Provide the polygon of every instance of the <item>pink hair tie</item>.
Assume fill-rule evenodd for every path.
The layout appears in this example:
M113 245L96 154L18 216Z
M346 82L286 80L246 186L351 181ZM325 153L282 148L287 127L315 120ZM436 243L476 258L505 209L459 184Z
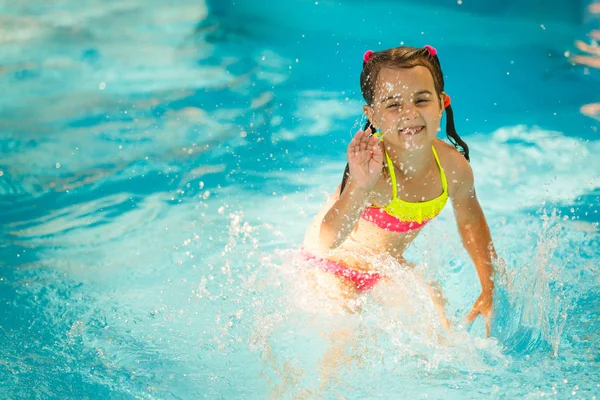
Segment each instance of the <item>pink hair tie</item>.
M424 48L427 49L432 57L435 57L437 53L437 50L433 47L429 45L425 45Z
M371 50L369 50L364 53L363 58L363 59L366 64L369 60L371 56L374 52Z

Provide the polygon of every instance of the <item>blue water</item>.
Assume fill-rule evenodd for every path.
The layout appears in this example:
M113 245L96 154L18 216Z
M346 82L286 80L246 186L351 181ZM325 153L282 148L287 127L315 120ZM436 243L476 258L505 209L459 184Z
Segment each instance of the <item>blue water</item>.
M346 146L361 122L361 99L358 86L362 52L400 45L434 45L438 50L455 112L457 130L470 145L477 190L505 269L499 280L491 339L486 339L481 320L469 329L459 327L443 346L412 326L409 316L367 305L363 316L342 321L359 325L364 338L353 351L358 358L344 367L337 384L329 388L323 398L590 398L599 397L600 197L598 121L578 112L582 105L599 101L599 70L570 63L568 55L578 53L573 43L599 24L574 2L478 2L292 1L273 3L239 0L234 3L182 0L168 4L154 0L65 2L0 2L0 398L183 399L316 398L318 361L327 345L319 329L341 321L323 313L299 282L297 250L309 220L340 181ZM449 209L423 232L406 256L439 281L448 300L448 314L460 321L479 293L477 276L459 240Z

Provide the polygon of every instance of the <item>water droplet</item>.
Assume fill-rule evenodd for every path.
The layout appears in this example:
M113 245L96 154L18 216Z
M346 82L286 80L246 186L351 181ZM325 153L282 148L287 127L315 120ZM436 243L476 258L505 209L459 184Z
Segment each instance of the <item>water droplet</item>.
M105 82L100 82L99 86L99 90L104 90L106 86Z
M61 167L61 164L60 163L56 163L55 166L57 169Z

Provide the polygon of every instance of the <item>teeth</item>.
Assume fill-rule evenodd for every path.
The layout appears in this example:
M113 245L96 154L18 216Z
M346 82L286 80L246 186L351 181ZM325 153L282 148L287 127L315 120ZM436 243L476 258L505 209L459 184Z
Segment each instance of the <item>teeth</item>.
M404 128L406 129L403 129L400 131L406 134L414 134L422 128Z

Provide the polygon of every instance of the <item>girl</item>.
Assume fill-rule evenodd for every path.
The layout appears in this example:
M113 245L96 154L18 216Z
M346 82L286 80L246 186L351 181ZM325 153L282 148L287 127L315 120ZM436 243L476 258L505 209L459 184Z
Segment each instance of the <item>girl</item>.
M455 131L450 98L444 91L444 80L439 60L432 46L422 48L399 47L377 52L369 51L365 53L360 83L363 96L367 104L362 108L368 119L364 130L358 132L349 144L347 152L348 163L341 183L331 198L317 215L307 233L303 245L305 252L328 275L328 290L350 304L360 293L368 291L387 279L383 271L373 270L367 259L375 254L387 254L406 266L403 252L427 223L438 215L450 198L462 241L476 267L482 290L466 320L470 324L479 314L485 318L488 337L494 285L492 278L495 253L487 223L475 193L473 175L469 162L469 148ZM454 147L436 138L444 109L447 117L446 134ZM432 297L445 326L448 327L439 297L432 289Z

